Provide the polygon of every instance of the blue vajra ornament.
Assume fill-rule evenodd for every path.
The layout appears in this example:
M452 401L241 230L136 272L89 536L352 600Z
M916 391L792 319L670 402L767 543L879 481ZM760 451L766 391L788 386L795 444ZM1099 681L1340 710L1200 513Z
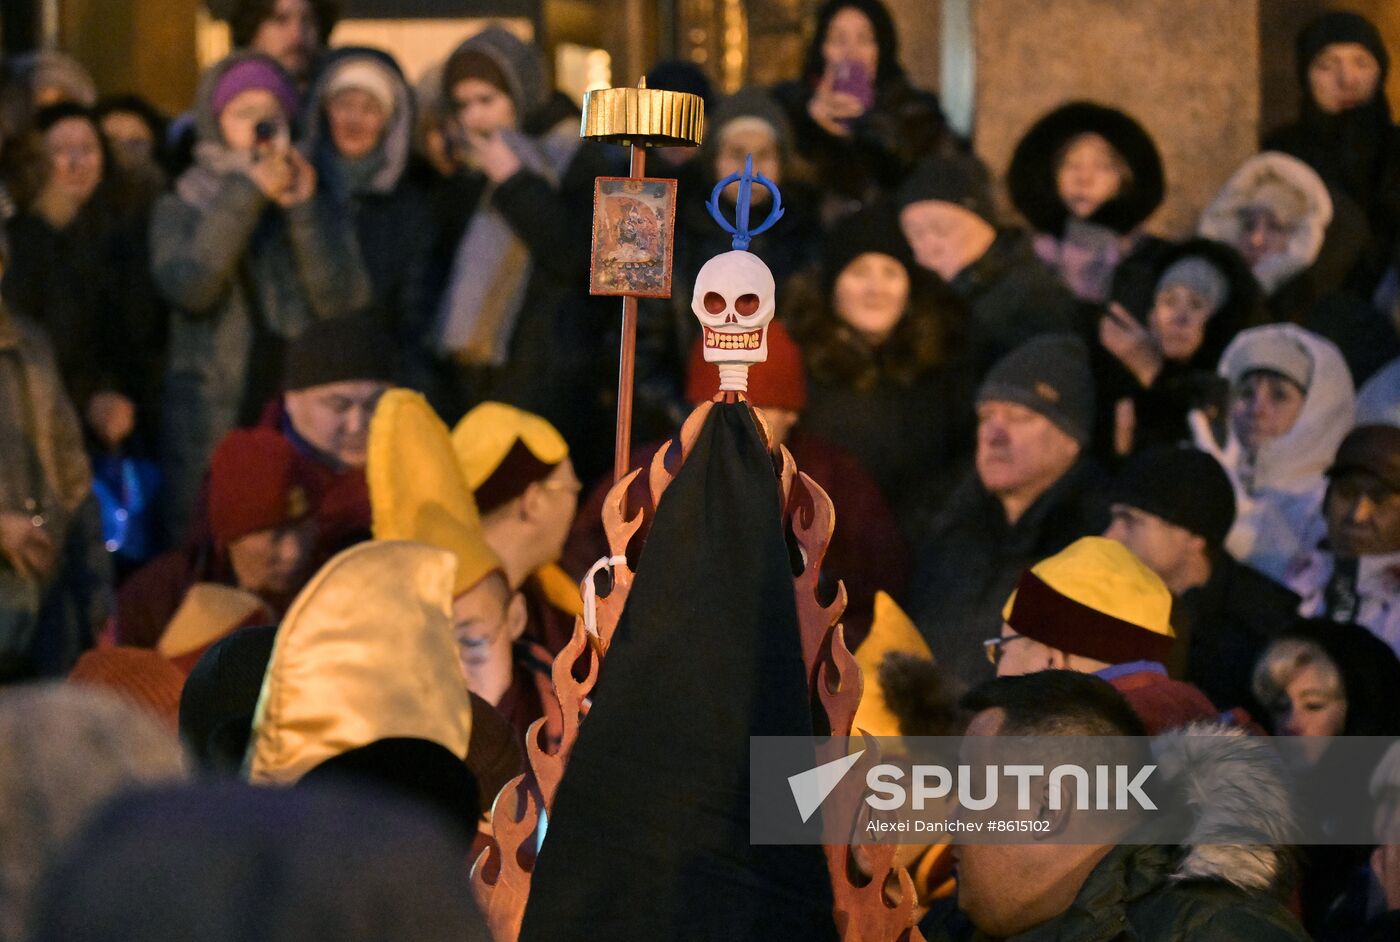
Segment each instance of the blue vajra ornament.
M784 214L779 188L775 183L760 173L754 173L752 155L748 154L742 173L730 173L716 184L706 205L709 212L723 230L732 235L732 249L742 251L747 251L752 238L770 229ZM755 181L771 193L773 205L766 219L757 228L749 229L750 198L752 187ZM725 217L719 206L719 197L725 187L734 182L739 183L735 223L731 224Z

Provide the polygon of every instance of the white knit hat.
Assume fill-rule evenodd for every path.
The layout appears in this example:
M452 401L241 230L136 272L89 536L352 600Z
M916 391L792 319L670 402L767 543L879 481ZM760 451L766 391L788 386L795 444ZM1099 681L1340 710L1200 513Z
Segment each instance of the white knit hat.
M367 92L380 104L387 117L394 113L396 104L395 79L388 67L373 59L363 57L352 59L338 66L326 82L323 100L330 101L336 94L349 89L357 89Z

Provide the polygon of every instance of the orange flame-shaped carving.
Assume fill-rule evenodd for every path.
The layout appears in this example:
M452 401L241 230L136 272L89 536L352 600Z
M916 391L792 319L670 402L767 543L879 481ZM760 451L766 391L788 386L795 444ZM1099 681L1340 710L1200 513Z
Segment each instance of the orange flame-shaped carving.
M845 643L843 626L838 622L846 607L845 585L839 582L831 603L823 604L818 596L818 579L835 527L835 510L827 493L807 475L796 470L790 454L783 447L780 477L784 491L787 524L801 553L803 569L794 579L804 658L811 687L826 714L827 728L832 737L849 737L863 688L861 670ZM906 868L895 865L896 845L826 845L825 850L834 892L836 922L843 942L923 942L916 925L916 891ZM863 776L848 776L846 782L863 781ZM874 756L873 743L867 742L867 754Z

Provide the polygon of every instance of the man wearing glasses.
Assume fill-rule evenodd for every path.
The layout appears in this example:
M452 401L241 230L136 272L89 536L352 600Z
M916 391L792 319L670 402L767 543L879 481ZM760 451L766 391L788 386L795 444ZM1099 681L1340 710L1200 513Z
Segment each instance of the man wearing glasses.
M1168 678L1165 666L1176 640L1170 620L1172 596L1163 581L1121 544L1101 537L1085 537L1024 573L1004 607L1001 635L982 642L999 678L1059 669L1095 675L1109 682L1125 696L1152 735L1197 720L1217 720L1220 712L1195 686Z

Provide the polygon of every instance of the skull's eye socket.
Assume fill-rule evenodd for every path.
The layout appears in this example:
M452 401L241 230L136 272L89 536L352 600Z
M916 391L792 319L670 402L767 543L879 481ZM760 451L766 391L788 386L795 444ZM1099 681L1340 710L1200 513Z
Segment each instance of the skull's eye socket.
M743 316L751 316L758 310L760 302L759 297L755 294L749 293L741 296L736 300L735 307L737 313Z
M724 312L727 306L726 298L715 292L707 292L703 299L703 305L706 311L711 314L718 314Z

